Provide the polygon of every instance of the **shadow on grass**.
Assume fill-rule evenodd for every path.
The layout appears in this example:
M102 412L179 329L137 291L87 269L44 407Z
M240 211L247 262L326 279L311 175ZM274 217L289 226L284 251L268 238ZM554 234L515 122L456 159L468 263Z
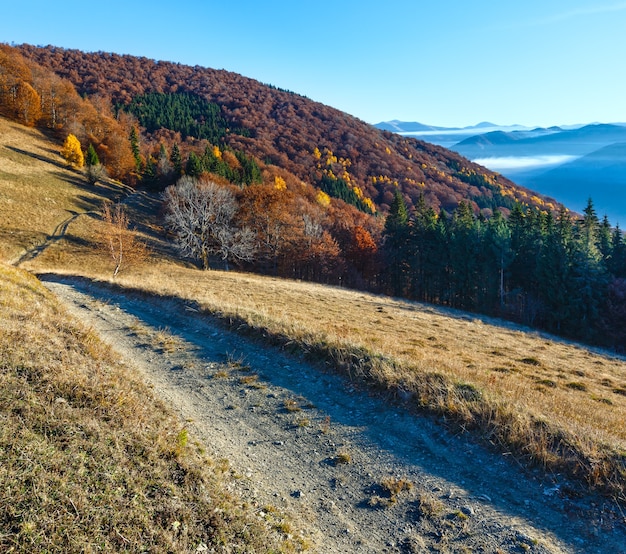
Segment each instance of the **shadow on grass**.
M145 325L160 329L165 322L173 335L192 345L204 362L222 361L215 354L236 351L247 360L254 360L254 369L266 383L308 400L333 422L333 433L344 427L348 436L375 450L377 458L388 467L407 475L422 476L433 475L445 480L450 491L458 490L461 497L468 498L475 504L491 505L506 517L529 522L538 531L546 531L573 546L572 528L567 522L567 510L595 512L603 511L610 520L618 511L612 499L580 489L563 477L544 473L538 468L520 467L519 462L480 444L468 434L460 436L440 418L421 412L411 412L383 392L370 389L364 392L348 377L334 373L324 359L319 359L316 364L303 363L308 355L296 348L295 357L286 355L287 345L282 338L262 329L253 330L245 322L211 315L192 302L173 297L152 296L144 291L75 277L42 274L38 276L42 281L64 282L98 299L115 304L140 320ZM375 496L382 498L380 507L386 505L386 493L380 485L371 485L364 491L366 498L361 507L375 507L367 501ZM615 518L612 531L624 537L624 527ZM328 457L320 462L323 467L336 463L336 457ZM243 340L234 340L233 329ZM574 531L585 534L584 525ZM262 357L258 355L260 347L265 349ZM562 489L562 495L553 491Z

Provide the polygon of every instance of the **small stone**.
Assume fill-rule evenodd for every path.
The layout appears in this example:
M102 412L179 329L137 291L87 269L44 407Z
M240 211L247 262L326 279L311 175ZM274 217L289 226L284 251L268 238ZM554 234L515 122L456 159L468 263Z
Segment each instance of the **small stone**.
M300 490L296 490L291 493L292 498L293 497L296 498L300 498L303 496L303 492Z
M475 510L470 506L465 506L461 508L461 511L466 515L471 516L475 514Z
M516 531L516 537L515 537L517 541L522 543L531 544L534 542L533 539L524 533L520 531Z

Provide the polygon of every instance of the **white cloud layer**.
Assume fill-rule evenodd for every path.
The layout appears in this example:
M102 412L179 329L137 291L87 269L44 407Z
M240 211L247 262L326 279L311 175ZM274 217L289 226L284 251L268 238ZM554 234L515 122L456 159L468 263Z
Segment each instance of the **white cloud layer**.
M541 155L543 156L497 157L479 158L472 161L494 171L518 170L527 169L556 166L569 162L577 158L579 156L565 155Z

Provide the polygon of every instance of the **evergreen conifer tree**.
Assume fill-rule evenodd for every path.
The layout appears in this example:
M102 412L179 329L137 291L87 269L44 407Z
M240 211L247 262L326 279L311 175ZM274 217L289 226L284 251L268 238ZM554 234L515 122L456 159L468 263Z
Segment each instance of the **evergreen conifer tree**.
M407 207L404 199L399 191L397 191L391 205L389 213L385 221L384 231L386 248L388 254L386 271L393 294L398 295L404 295L408 285L409 269L410 271L408 244L408 226L409 220Z
M135 161L135 167L138 172L142 172L143 164L140 153L139 138L138 134L137 129L133 126L131 130L129 139L130 141L132 153Z
M87 166L95 166L100 164L100 161L96 151L92 143L90 143L85 158L85 162Z
M172 151L170 155L170 161L173 167L174 173L174 180L177 180L182 174L182 158L178 144L176 142L172 148Z
M200 158L194 152L190 152L187 161L185 171L186 175L193 177L197 177L201 175L203 171L203 167Z
M102 176L104 172L103 166L101 164L98 156L93 144L90 143L86 153L85 162L87 169L87 175L88 179L91 184L95 184Z

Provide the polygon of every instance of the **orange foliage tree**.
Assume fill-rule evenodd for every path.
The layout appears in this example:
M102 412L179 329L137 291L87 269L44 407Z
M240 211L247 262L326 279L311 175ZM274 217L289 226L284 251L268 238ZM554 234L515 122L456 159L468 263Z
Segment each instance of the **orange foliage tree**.
M265 270L271 269L272 273L276 274L279 266L279 260L285 256L293 239L293 230L296 224L293 214L295 196L290 190L277 188L272 184L248 186L240 192L240 220L255 233L258 247L258 261L265 264Z

